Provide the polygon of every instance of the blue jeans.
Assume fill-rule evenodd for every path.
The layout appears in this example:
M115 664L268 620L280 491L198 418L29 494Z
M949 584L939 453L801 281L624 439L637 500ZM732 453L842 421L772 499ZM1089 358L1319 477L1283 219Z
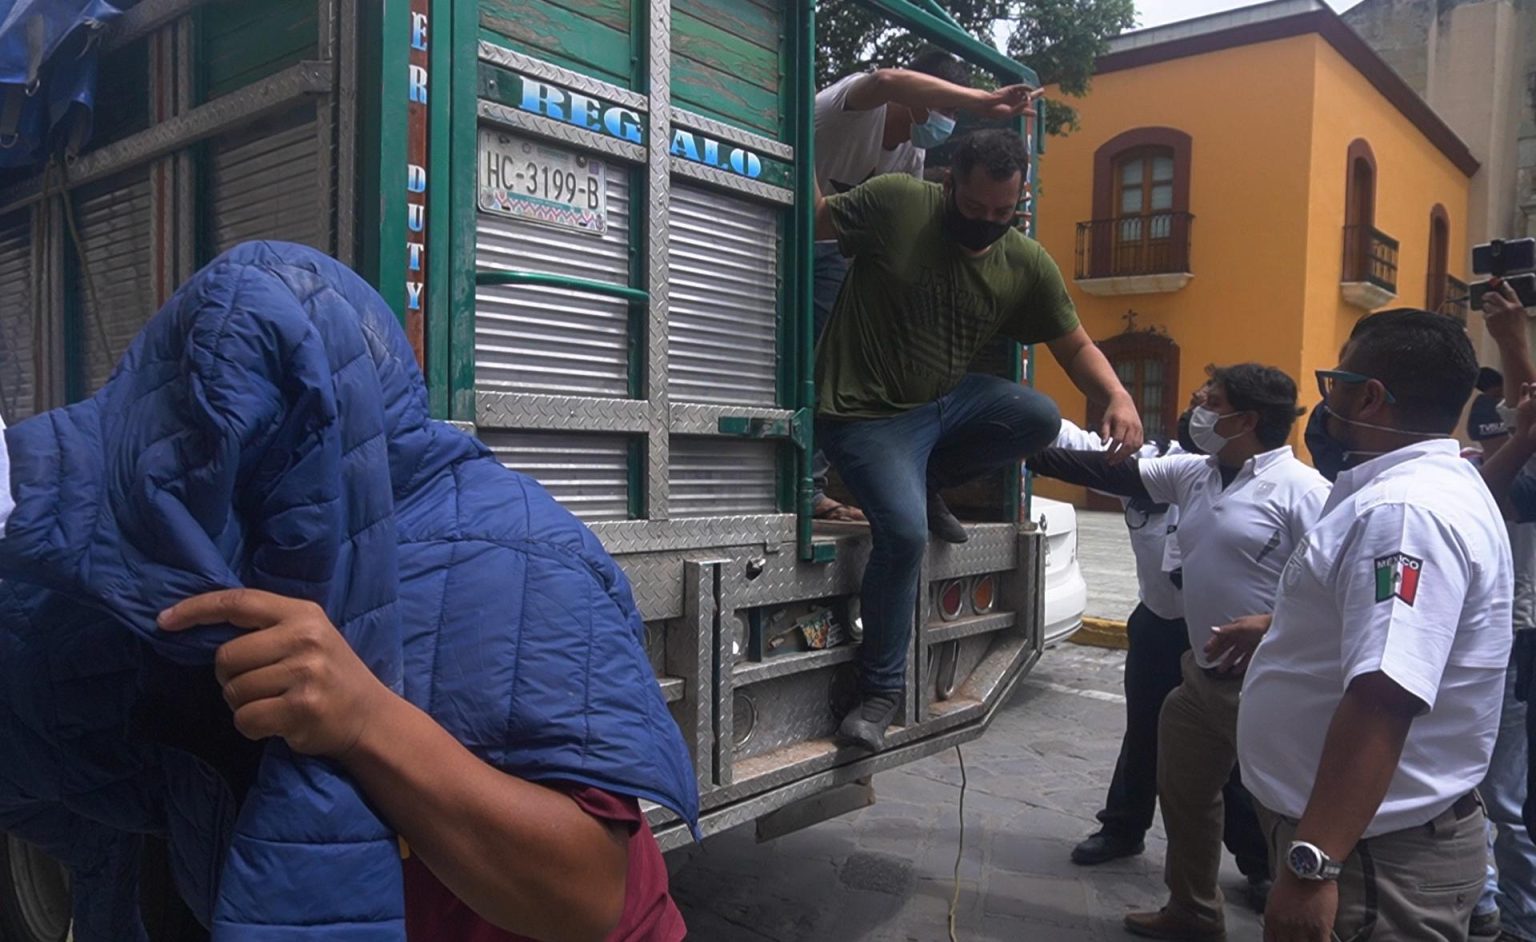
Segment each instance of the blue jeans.
M1523 939L1536 941L1536 849L1522 819L1527 770L1526 705L1515 699L1515 669L1512 665L1507 674L1501 720L1489 770L1479 789L1485 803L1490 824L1496 828L1488 877L1483 896L1475 911L1481 913L1500 911L1502 929Z
M813 330L819 342L846 277L848 269L847 259L843 256L835 243L818 243L814 249L813 292ZM813 500L819 501L824 496L830 465L823 449L818 447L812 456Z
M952 391L932 403L889 418L873 420L817 420L816 435L870 521L873 542L860 593L863 636L860 660L861 686L866 694L900 692L904 687L906 664L917 605L919 570L928 542L927 497L930 492L957 485L1023 460L1053 443L1060 426L1060 412L1048 396L998 377L970 374Z

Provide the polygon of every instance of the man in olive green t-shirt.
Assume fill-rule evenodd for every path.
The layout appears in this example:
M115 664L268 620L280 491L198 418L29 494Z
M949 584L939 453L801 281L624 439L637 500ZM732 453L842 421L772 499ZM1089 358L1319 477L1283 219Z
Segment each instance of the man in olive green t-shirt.
M992 130L967 136L954 155L950 178L942 187L903 175L885 175L830 198L816 192L817 239L834 239L852 263L817 352L817 438L870 520L873 543L862 586L861 701L842 722L838 736L844 743L879 750L901 700L921 563L930 532L953 543L966 541L965 529L950 513L937 492L1016 462L1050 445L1059 431L1060 413L1049 397L997 377L967 372L974 357L999 333L1023 343L1045 343L1079 389L1106 408L1102 436L1115 442L1116 460L1140 448L1143 430L1133 402L1078 320L1058 269L1041 247L1013 227L1029 161L1025 143L1013 132Z

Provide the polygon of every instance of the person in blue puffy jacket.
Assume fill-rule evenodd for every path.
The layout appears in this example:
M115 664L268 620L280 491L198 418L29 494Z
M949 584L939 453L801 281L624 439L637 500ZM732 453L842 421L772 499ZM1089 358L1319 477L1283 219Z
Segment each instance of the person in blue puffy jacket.
M429 416L425 384L396 317L373 289L341 264L306 246L262 242L235 247L192 277L145 327L99 393L0 431L0 829L37 844L70 869L76 942L145 942L137 870L144 834L166 839L174 888L216 942L502 942L521 939L674 942L686 931L667 893L666 870L639 806L644 799L695 829L699 805L693 763L659 690L643 644L645 629L625 575L590 532L531 479L502 466L480 441Z

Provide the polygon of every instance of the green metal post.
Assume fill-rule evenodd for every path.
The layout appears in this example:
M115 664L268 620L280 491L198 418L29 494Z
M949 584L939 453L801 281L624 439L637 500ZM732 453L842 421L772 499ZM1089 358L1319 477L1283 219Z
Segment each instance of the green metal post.
M452 286L453 265L457 261L451 249L451 239L442 237L451 230L453 205L452 158L454 32L453 23L457 12L455 0L432 0L429 33L428 168L427 322L425 326L430 413L436 418L450 418L450 389L452 314L455 307Z
M883 13L898 25L903 26L927 40L975 64L1015 81L1038 85L1038 77L1034 71L1014 60L950 22L907 0L860 0L866 5Z
M359 256L361 273L381 294L403 323L405 315L406 180L407 76L410 13L408 0L384 0L358 6L362 20L360 103L360 157L359 202L361 249Z
M797 16L793 26L795 81L793 141L795 152L795 191L798 197L792 213L793 286L796 365L799 393L795 408L808 415L815 407L813 303L814 299L814 206L811 199L815 186L814 161L814 102L816 75L815 0L799 0L791 7ZM804 444L798 453L797 533L800 558L816 562L816 548L813 537L813 502L812 457L814 453L814 430L808 427Z
M568 276L536 272L488 270L475 272L474 282L479 285L525 285L561 288L623 299L632 303L645 304L649 299L649 293L641 289L615 284Z
M921 5L931 13L958 29L964 28L951 14L938 3L938 0L920 0Z
M450 36L451 78L448 94L452 116L447 162L450 172L448 191L450 224L446 229L447 239L438 243L446 248L451 264L449 309L438 311L449 323L447 386L449 416L456 421L476 422L475 391L475 284L477 188L477 132L476 109L478 69L479 0L454 0Z

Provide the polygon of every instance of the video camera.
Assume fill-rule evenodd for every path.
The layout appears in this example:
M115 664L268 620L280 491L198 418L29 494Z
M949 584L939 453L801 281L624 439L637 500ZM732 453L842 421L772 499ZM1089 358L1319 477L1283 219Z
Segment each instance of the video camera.
M1493 240L1488 243L1475 246L1473 250L1473 269L1475 274L1483 274L1501 279L1513 288L1525 308L1536 308L1536 237L1512 240ZM1474 309L1481 308L1482 301L1490 286L1491 278L1469 284L1469 301Z

